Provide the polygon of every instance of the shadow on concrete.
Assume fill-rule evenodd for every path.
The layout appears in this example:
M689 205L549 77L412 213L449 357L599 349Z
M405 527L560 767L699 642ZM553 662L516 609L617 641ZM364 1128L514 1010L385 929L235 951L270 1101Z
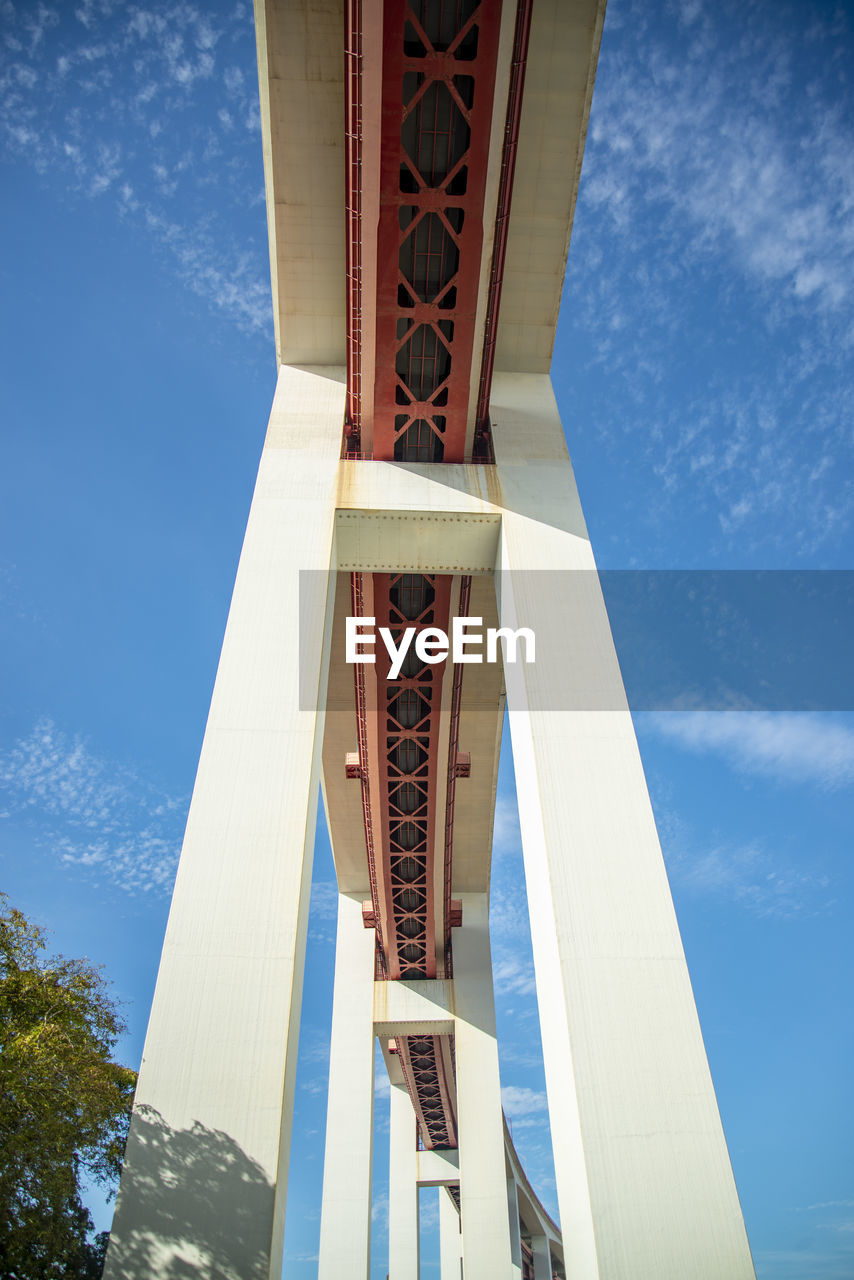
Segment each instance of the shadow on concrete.
M187 1130L172 1130L154 1108L143 1106L134 1114L104 1274L105 1280L138 1280L155 1275L161 1280L265 1280L268 1275L274 1188L259 1165L228 1136L197 1123Z

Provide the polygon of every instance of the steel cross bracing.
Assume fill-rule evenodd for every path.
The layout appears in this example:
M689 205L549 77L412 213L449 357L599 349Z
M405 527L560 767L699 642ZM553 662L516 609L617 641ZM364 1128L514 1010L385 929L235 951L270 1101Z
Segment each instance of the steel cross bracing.
M485 192L501 5L473 0L385 0L382 17L382 112L377 243L375 374L372 387L363 384L363 82L362 0L351 0L347 11L346 52L347 304L348 308L346 457L434 463L489 460L487 406L530 20L530 2L518 5L483 350L475 353L474 340L481 276ZM378 977L414 979L452 976L452 925L460 920L451 896L455 787L465 768L458 751L462 666L420 663L412 647L397 679L390 679L388 658L380 652L375 665L355 669L363 809L372 898L363 911L366 925L376 928ZM457 1146L453 1043L451 1036L405 1036L393 1043L418 1121L420 1139L427 1149ZM397 642L405 626L450 628L452 579L450 575L352 574L352 611L390 629ZM458 612L467 612L471 579L461 579ZM477 386L477 433L469 431L473 386Z
M373 387L363 386L362 209L363 205L362 70L362 2L350 0L347 13L346 108L347 134L347 351L348 387L344 455L424 462L458 462L476 455L487 458L485 413L475 445L470 429L472 369L485 370L488 385L500 287L500 270L491 278L489 304L493 312L484 352L474 350L483 239L483 215L501 6L498 0L386 0L383 12L382 134L379 167L379 220L377 233L376 358ZM496 231L506 221L512 178L529 9L523 2L519 48L514 51L515 96L511 94L503 171L504 209L500 206Z
M459 906L451 897L454 795L457 777L466 773L467 760L459 758L458 739L462 667L458 665L450 675L447 663L429 664L419 661L411 645L398 678L391 679L387 652L374 665L355 667L362 795L372 901L365 913L366 924L377 929L377 969L380 977L414 979L452 976L451 928L460 921ZM452 1038L448 1036L402 1037L395 1044L425 1147L456 1147L456 1111ZM452 578L447 575L352 575L352 603L356 616L375 616L377 626L387 626L397 644L405 626L450 628ZM468 609L470 578L462 578L458 611ZM440 826L437 814L439 799L445 800L445 821ZM443 701L448 734L442 734ZM439 846L444 854L440 862L435 855ZM440 750L448 762L440 766Z

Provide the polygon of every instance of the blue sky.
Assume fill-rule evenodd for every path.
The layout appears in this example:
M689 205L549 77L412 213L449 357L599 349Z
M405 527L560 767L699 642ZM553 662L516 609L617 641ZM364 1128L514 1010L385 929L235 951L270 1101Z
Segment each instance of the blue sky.
M0 95L3 466L0 470L0 854L3 888L54 935L57 948L103 963L127 1008L126 1060L139 1058L180 839L275 377L252 24L247 4L0 3ZM852 567L854 271L854 8L824 4L611 1L606 24L553 373L598 562L607 568L848 569ZM762 1280L849 1280L854 1274L854 1147L850 1098L853 716L833 711L639 713L637 726L749 1234ZM505 1103L524 1162L547 1200L553 1195L512 779L506 752L498 810L493 908ZM334 913L329 849L321 836L316 862L294 1159L304 1172L291 1195L285 1276L314 1274ZM383 1275L384 1103L378 1101L376 1275Z

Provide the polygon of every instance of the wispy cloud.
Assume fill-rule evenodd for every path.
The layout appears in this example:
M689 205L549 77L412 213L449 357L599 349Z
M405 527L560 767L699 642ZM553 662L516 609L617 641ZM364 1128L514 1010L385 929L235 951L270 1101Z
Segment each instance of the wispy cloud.
M251 6L242 2L215 15L192 4L155 3L145 8L87 0L75 9L5 5L5 40L0 46L0 154L34 167L59 194L112 201L119 217L135 232L148 235L182 283L247 332L269 332L271 319L256 83L242 68L254 65L254 37Z
M618 470L631 467L628 501L648 540L675 520L709 518L707 554L757 556L785 549L792 560L838 544L851 525L850 351L854 338L854 163L847 124L854 101L850 79L834 72L850 57L854 38L843 10L825 19L806 8L731 3L652 7L639 0L615 0L610 4L591 117L567 285L564 324L580 360L572 367L574 404L587 367L597 370L597 392L571 427L575 435L594 431Z
M337 921L339 896L337 885L330 881L313 881L311 889L311 896L310 907L312 917L326 921Z
M536 988L533 966L529 956L522 953L514 953L503 947L493 966L493 974L496 994L498 998L514 994L533 994Z
M509 1118L516 1119L541 1114L548 1110L545 1092L535 1090L521 1086L504 1086L501 1091L503 1107Z
M497 797L493 844L493 865L490 895L490 932L493 956L493 974L496 999L505 1001L512 996L530 997L536 991L531 947L529 917L521 860L521 836L517 804L513 791L501 789Z
M657 783L656 821L671 883L680 894L736 906L759 919L786 921L807 920L833 911L842 888L832 854L810 844L808 858L787 840L776 822L757 835L746 834L743 823L735 834L708 829L707 824L699 831L674 804L672 788ZM657 735L662 722L667 730L670 721L688 720L695 715L701 720L732 715L746 719L765 713L665 713L637 717L642 744L647 726ZM731 760L735 769L752 777L755 770L746 770L739 757ZM774 779L789 784L787 776ZM781 712L769 719L781 719Z
M521 838L517 805L514 797L499 792L496 800L493 835L493 858L509 854L516 855L521 847Z
M834 902L831 878L825 874L802 871L770 853L761 843L737 845L719 843L710 848L698 848L681 843L665 850L668 871L673 882L700 896L710 896L737 903L759 918L789 920L816 915L828 910Z
M781 282L791 301L835 312L854 301L854 247L848 217L854 205L854 165L840 101L827 98L825 51L830 53L842 32L831 23L813 22L809 41L816 57L797 70L814 74L805 85L795 78L793 59L795 31L769 25L772 10L756 5L739 6L739 26L725 19L729 6L696 5L694 22L675 28L636 0L620 5L619 35L605 50L616 66L600 80L591 136L591 168L587 197L620 228L628 230L641 208L655 207L666 215L668 233L679 219L691 238L695 256L717 251L729 254L735 267L761 281ZM647 61L646 74L639 74L641 58Z
M386 1192L372 1198L371 1217L373 1223L383 1232L387 1230L388 1220L388 1193Z
M727 712L672 712L649 714L639 718L639 723L659 736L693 752L716 754L737 770L774 779L786 783L806 783L830 790L854 783L854 729L832 717L809 713Z
M33 827L38 844L67 867L78 867L91 877L117 886L129 892L167 893L173 884L188 800L166 795L138 775L95 754L80 736L68 736L46 718L0 759L0 793L3 805L0 817L23 819Z

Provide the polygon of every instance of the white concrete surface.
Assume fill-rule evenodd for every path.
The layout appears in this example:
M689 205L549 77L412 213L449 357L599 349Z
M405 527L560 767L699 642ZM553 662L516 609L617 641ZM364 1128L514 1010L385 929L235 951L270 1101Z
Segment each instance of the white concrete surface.
M496 351L497 370L547 373L550 366L568 248L579 180L605 10L605 0L534 0L532 18Z
M339 895L326 1135L318 1271L318 1280L339 1280L343 1276L370 1278L374 1066L373 1001L375 942L373 931L364 929L361 906L367 890L353 897Z
M416 1149L416 1118L405 1084L391 1082L390 1118L389 1209L388 1227L389 1249L389 1267L388 1280L419 1280L420 1265L419 1209Z
M345 295L344 0L254 0L260 103L276 351L278 363L317 365L345 364Z
M446 1191L440 1191L439 1198L440 1266L440 1280L461 1280L462 1272L460 1216Z
M506 1181L511 1253L511 1274L515 1280L521 1280L522 1270L522 1259L519 1208L516 1180L512 1172L508 1172Z
M388 1036L429 1034L433 1035L452 1034L454 1030L454 1006L453 983L443 979L378 981L374 985L373 1017L375 1030L378 1035Z
M500 562L501 621L563 635L563 650L532 665L505 668L546 1074L567 1274L578 1280L746 1280L754 1274L645 781L598 583L592 574L593 560L556 411L546 382L531 401L507 380L500 384L506 399L495 434L500 483L504 498ZM542 566L566 571L566 590L541 591ZM538 493L536 514L527 501L533 479Z
M463 894L463 927L454 930L454 995L456 1015L455 1029L463 1269L466 1280L510 1280L519 1276L511 1261L511 1243L506 1184L503 1124L488 921L488 902L486 894Z
M419 1150L416 1157L417 1181L419 1186L446 1186L459 1184L459 1152L455 1149L441 1150Z
M544 1235L531 1236L531 1244L534 1257L534 1280L553 1280L552 1264L548 1238Z

